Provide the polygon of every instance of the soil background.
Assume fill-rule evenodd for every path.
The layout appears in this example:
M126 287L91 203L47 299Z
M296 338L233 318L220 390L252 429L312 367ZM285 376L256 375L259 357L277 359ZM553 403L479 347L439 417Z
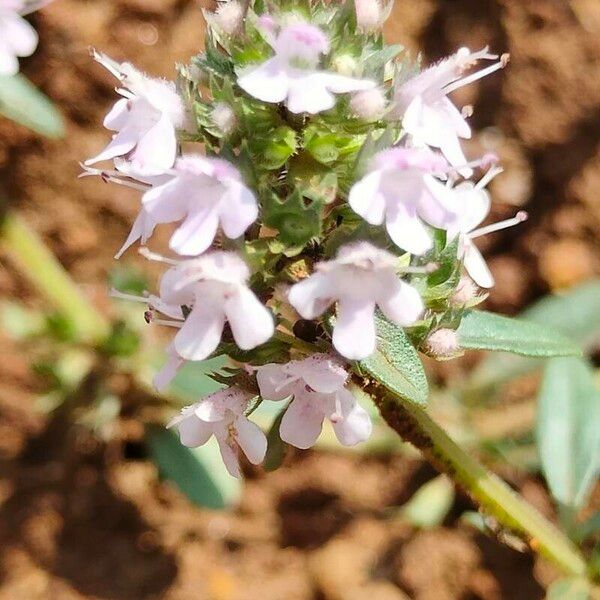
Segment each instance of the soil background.
M99 442L81 431L65 431L33 410L33 397L40 385L19 348L0 335L0 600L162 599L175 600L392 600L410 598L421 600L534 600L544 597L544 588L557 575L546 565L472 531L457 519L471 505L460 496L442 527L421 532L387 516L387 509L403 502L435 473L416 457L382 457L299 451L276 473L249 472L240 508L224 513L197 509L172 487L160 480L130 424L124 423L110 443ZM473 124L477 132L467 151L474 157L483 150L499 152L507 172L493 183L494 219L509 217L522 208L532 216L522 227L487 237L482 245L498 283L487 302L490 309L513 314L541 295L590 278L600 273L600 6L597 0L398 0L385 30L389 38L432 62L464 45L511 53L511 66L501 73L463 90L457 102L474 106ZM67 120L67 138L52 143L0 119L0 181L16 207L43 236L64 265L99 303L105 303L107 273L138 208L136 194L96 181L77 179L80 161L96 153L108 140L101 120L114 99L113 80L89 58L88 47L93 45L117 59L127 59L153 75L173 76L173 62L184 62L202 47L203 23L198 4L188 0L58 0L31 18L40 33L40 46L33 58L22 61L23 71L57 103ZM552 517L552 506L540 480L510 472L502 474L543 512ZM36 304L35 296L4 260L0 276L0 295ZM458 377L468 361L449 373Z

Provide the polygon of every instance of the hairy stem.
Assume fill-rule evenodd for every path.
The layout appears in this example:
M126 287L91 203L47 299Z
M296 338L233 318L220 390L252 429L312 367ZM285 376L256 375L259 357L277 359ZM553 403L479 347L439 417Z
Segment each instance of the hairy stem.
M81 340L92 343L101 343L109 333L109 324L105 319L87 300L62 266L44 244L37 234L15 213L7 213L0 223L0 244L7 252L19 270L56 309L72 322Z
M393 394L377 385L368 390L379 409L384 420L405 440L417 447L435 468L449 475L487 515L496 520L500 527L524 540L529 547L554 562L568 574L580 576L586 574L586 562L572 542L558 529L518 495L502 480L487 470L470 455L461 449L429 416L426 411L411 402Z

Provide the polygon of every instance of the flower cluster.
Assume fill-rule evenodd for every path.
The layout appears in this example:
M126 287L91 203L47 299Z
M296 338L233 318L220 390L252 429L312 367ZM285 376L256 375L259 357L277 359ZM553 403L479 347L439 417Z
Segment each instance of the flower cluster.
M141 209L117 258L140 241L143 255L168 263L158 294L135 298L149 305L148 321L178 329L169 348L169 360L154 382L163 390L185 361L200 361L214 355L228 355L236 367L228 370L228 387L201 400L172 421L186 446L199 446L215 435L229 472L239 476L239 449L255 465L263 460L267 446L265 434L247 418L259 401L286 402L278 430L282 441L302 449L313 446L327 418L341 444L353 445L370 437L370 418L351 392L350 377L377 351L380 319L401 330L416 347L435 356L459 350L456 345L438 342L452 337L463 309L478 302L478 287L491 288L494 280L472 239L520 221L524 216L476 230L491 210L486 186L501 170L490 155L468 162L459 141L471 135L464 110L458 110L448 96L451 92L505 66L508 58L462 48L450 57L420 72L384 47L380 29L389 7L376 2L279 4L230 0L208 15L207 49L179 71L176 83L148 77L127 63L120 64L95 51L93 57L117 78L119 99L105 118L104 126L115 133L107 147L84 164L85 173L141 191ZM176 258L161 257L145 248L157 225L175 223L169 246ZM468 180L477 169L483 172L476 184ZM114 163L108 169L91 166L109 160ZM471 68L482 61L489 61L480 71Z
M0 76L9 76L17 74L19 70L18 57L29 57L36 49L38 42L38 35L34 28L23 17L36 10L52 0L0 0Z

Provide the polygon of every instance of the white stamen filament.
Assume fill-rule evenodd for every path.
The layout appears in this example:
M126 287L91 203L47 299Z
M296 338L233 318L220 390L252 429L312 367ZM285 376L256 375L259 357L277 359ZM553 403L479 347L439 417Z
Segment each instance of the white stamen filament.
M146 247L141 247L138 251L140 255L149 260L162 263L168 264L174 266L179 265L182 261L177 260L168 258L161 255L153 252Z
M179 321L174 321L163 319L152 319L151 324L155 325L159 325L171 327L176 328L182 328L184 323Z
M337 423L343 419L341 404L340 400L339 395L336 394L335 399L335 411L331 414L329 418L332 423Z
M467 236L472 239L518 225L528 219L528 213L524 211L519 211L513 218L498 222L475 230Z
M493 166L487 171L483 177L479 180L475 186L476 189L481 189L485 187L498 175L505 170L501 167L497 166Z
M505 67L508 63L508 55L502 55L501 59L496 63L473 73L450 84L443 89L444 93L448 94L462 87L470 84L499 70Z
M141 296L125 293L119 291L114 288L110 288L109 295L114 298L142 303L147 304L149 300L149 296Z

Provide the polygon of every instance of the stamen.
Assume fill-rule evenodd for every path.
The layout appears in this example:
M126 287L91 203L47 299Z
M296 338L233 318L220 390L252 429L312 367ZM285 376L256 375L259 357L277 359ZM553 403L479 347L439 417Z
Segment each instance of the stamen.
M184 324L183 322L178 321L174 321L163 319L152 319L152 324L166 326L174 328L182 328Z
M519 211L513 218L509 219L477 229L470 233L468 237L472 239L498 231L518 225L528 219L528 213L525 211Z
M177 260L168 258L161 255L153 252L146 247L142 247L138 249L140 255L149 260L166 264L173 266L179 265L182 261Z
M491 65L473 73L450 84L443 89L444 94L448 94L462 87L472 83L495 72L504 68L509 62L509 54L503 54L499 61Z
M80 163L80 165L84 170L84 172L79 174L77 178L81 178L89 176L100 176L105 183L109 182L132 188L142 192L145 192L152 187L149 185L133 181L118 171L111 170L111 171L92 168Z
M473 105L464 105L461 111L461 116L466 119L472 116L474 112L474 108Z
M334 413L331 414L329 418L332 423L337 423L343 419L341 404L340 400L339 395L336 394L335 399L335 409Z
M465 164L451 167L451 172L458 173L464 169L471 168L488 168L499 162L499 158L497 154L493 153L487 153L480 158L466 163Z
M109 296L119 299L131 301L138 302L146 304L148 303L149 299L148 295L144 296L144 295L140 296L121 292L114 288L109 289Z
M494 166L488 170L480 180L479 180L475 186L476 189L481 189L485 187L498 175L504 171L503 167Z

